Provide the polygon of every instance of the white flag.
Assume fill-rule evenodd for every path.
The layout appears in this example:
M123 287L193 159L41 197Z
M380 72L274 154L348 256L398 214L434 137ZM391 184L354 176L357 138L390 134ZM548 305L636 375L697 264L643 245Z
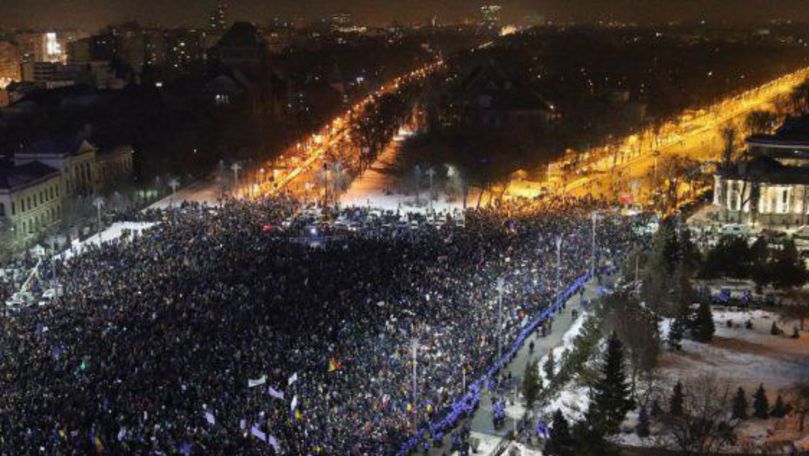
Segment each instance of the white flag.
M256 379L248 379L248 387L252 388L253 387L265 384L266 382L266 375L262 375L260 378Z
M213 425L215 424L215 419L214 415L210 412L205 411L207 412L204 413L206 421L210 424Z
M294 373L293 375L289 377L288 382L288 386L290 386L295 383L298 379L297 373Z

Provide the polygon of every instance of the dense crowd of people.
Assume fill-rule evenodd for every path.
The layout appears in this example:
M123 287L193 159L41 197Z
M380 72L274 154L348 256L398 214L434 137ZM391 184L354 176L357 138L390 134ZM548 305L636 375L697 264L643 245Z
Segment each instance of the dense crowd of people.
M147 215L160 223L143 233L87 250L55 266L65 294L51 305L26 308L4 319L0 342L0 447L4 453L61 455L108 451L118 454L395 454L414 431L414 424L436 419L462 391L462 375L477 376L493 364L500 341L505 349L529 318L548 306L561 284L557 281L556 238L562 236L560 282L568 282L589 269L591 254L591 213L599 205L553 201L544 207L511 202L496 208L466 211L464 228L453 223L406 228L393 223L369 236L365 230L347 231L321 243L300 242L304 235L283 228L300 213L296 203L285 198L257 202L229 201L220 207L187 206ZM598 256L602 262L622 257L636 240L635 218L603 212L597 224ZM359 221L367 219L367 209L351 208L342 213ZM503 278L502 316L498 313L497 278ZM416 395L413 390L412 341L416 343ZM407 228L409 236L394 235Z

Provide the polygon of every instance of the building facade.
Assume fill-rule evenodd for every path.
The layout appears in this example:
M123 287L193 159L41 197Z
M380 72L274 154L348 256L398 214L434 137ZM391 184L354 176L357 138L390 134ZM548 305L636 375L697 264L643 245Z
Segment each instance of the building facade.
M713 205L719 208L720 221L781 226L794 226L807 224L809 220L809 116L788 120L774 135L753 135L747 139L748 158L720 169L715 176Z
M61 172L65 183L65 195L70 196L87 196L96 194L99 189L99 181L96 166L96 159L97 149L85 140L59 140L51 138L45 138L30 143L14 154L14 163L18 166L33 162L41 162Z
M33 238L41 234L49 227L57 223L62 218L62 203L65 192L62 176L59 170L37 161L33 161L19 166L6 166L0 167L0 219L4 229L10 230L13 237L19 240L25 240Z

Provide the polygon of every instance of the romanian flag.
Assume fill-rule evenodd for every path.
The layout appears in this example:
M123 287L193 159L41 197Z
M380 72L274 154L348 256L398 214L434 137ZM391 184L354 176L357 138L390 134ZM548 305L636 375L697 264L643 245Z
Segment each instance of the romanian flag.
M342 368L342 364L335 357L331 357L328 363L328 372L333 372Z
M303 416L301 411L297 409L294 412L295 419L299 421L302 420Z

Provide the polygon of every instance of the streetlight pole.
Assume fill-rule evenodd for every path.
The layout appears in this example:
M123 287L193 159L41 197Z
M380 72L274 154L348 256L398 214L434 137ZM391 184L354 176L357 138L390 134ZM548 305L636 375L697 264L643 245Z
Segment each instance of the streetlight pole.
M498 328L497 335L498 363L502 356L502 329L503 325L502 321L503 317L502 310L502 296L504 288L504 280L501 276L497 280L496 288L498 293Z
M562 286L561 273L561 268L562 266L561 261L561 257L562 235L556 237L556 262L557 266L556 271L556 282L557 294L561 293Z
M177 189L180 185L180 183L178 179L177 178L173 178L169 181L169 185L172 190L172 195L171 202L170 206L174 207L173 206L175 202Z
M430 192L428 196L429 205L429 209L432 214L433 210L433 179L435 174L435 170L432 167L428 169L427 174L429 178Z
M234 186L237 190L238 189L239 177L239 172L242 168L241 164L237 162L236 162L232 164L231 169L234 173Z
M101 242L102 236L101 238L102 225L101 214L101 210L105 202L103 198L99 196L94 201L97 211L98 228L98 232L99 242Z
M411 351L413 368L412 375L413 406L414 412L414 432L418 432L418 416L419 414L417 398L417 364L418 340L415 336L411 340Z
M591 275L595 275L596 271L596 230L598 214L595 210L592 215L592 224L591 247Z

